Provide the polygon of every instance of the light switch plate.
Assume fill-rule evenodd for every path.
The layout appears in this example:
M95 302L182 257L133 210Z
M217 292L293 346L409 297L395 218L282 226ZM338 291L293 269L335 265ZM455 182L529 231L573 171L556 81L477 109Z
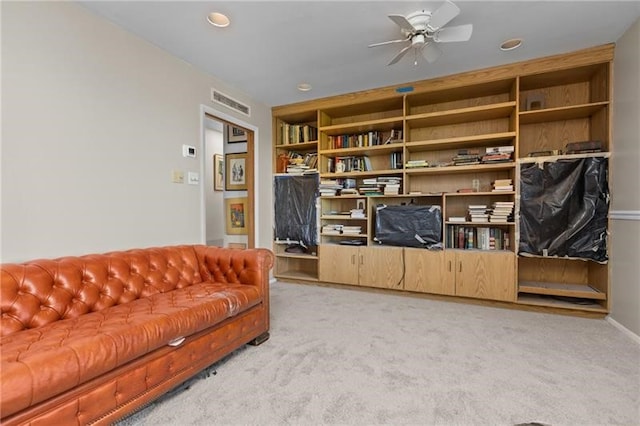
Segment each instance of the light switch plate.
M199 174L196 172L188 172L188 184L195 185L199 184Z

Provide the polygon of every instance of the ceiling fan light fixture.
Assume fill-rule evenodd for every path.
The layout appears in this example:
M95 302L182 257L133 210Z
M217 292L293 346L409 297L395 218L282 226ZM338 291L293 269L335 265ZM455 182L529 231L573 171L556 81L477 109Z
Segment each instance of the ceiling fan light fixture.
M296 86L299 91L306 92L310 91L312 88L312 86L308 83L300 83Z
M518 38L515 38L504 41L500 46L501 51L508 51L513 50L521 46L522 42L522 39Z
M208 22L212 25L216 27L223 28L227 27L230 25L230 21L228 17L225 15L221 13L217 12L211 12L207 17Z

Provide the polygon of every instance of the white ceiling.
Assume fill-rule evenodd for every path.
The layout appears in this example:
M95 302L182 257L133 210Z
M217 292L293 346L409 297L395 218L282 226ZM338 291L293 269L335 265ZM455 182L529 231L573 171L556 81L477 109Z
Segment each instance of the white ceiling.
M386 15L391 14L407 15L418 10L435 11L443 1L326 1L82 1L85 7L187 62L235 87L255 100L270 106L280 105L338 94L398 84L565 52L616 41L640 16L640 1L455 1L462 12L447 25L474 24L470 42L440 44L444 54L431 65L423 60L415 67L412 54L392 66L386 66L404 44L367 48L372 43L401 38L400 30ZM225 13L231 20L231 25L224 29L212 27L205 18L213 10ZM504 52L499 49L500 42L513 37L523 38L523 45L514 51ZM295 89L299 82L309 82L314 88L305 94Z

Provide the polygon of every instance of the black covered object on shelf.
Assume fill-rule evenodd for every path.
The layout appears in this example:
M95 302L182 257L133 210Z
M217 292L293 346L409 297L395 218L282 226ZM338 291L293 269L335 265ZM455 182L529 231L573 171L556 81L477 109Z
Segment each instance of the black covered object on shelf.
M520 178L520 228L519 253L526 255L580 258L603 263L608 260L607 249L607 221L609 205L608 166L608 157L588 157L573 159L561 159L540 164L536 163L522 164Z
M437 205L430 206L414 205L385 205L377 207L375 218L375 241L386 245L414 247L434 249L442 247L442 214L441 207Z
M316 199L319 194L319 174L309 174L307 175L274 176L274 187L275 239L283 241L288 240L292 243L298 243L306 247L317 245ZM293 249L288 252L298 252Z

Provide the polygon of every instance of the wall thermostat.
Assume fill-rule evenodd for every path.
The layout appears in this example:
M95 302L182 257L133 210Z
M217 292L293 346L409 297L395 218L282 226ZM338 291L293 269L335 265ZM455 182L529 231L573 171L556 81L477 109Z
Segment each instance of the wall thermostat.
M183 157L190 157L195 158L196 156L196 148L193 146L186 145L182 145L182 149Z

